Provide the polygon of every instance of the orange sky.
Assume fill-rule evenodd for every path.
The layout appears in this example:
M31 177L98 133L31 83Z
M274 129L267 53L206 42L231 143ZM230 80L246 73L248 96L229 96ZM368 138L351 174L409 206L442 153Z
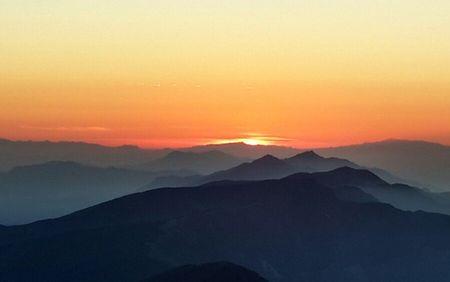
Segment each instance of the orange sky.
M259 142L308 147L348 144L391 138L421 139L450 144L450 2L442 0L427 2L419 0L389 1L320 0L314 1L213 1L146 1L142 0L120 1L34 1L18 0L3 3L0 12L0 101L0 137L13 139L54 140L78 140L112 145L135 144L147 147L187 146L195 144L253 139Z

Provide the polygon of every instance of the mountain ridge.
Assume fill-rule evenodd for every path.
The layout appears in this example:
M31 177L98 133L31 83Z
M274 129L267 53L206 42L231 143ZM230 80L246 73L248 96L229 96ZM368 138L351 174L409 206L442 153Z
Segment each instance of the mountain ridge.
M243 180L288 179L321 179L321 183L326 185L339 186L338 188L346 187L346 191L339 191L343 197L349 197L353 194L362 201L367 201L371 198L365 195L361 195L356 191L351 191L355 188L360 189L372 197L381 202L391 204L399 209L416 211L420 210L450 214L450 202L448 197L415 187L403 184L391 184L382 179L375 173L369 170L355 165L351 167L347 166L342 167L340 162L336 164L337 168L330 170L312 170L313 172L300 172L280 159L270 157L243 164L227 171L214 173L207 176L198 176L186 178L178 177L156 178L151 186L145 186L141 191L151 188L164 187L196 186L212 182L216 183L221 181L232 180L238 181ZM300 170L306 168L303 165ZM328 165L326 169L330 168Z
M349 167L362 169L364 168L345 159L333 158L325 158L318 155L313 151L308 151L285 159L281 159L269 154L250 162L246 162L227 170L220 171L204 176L200 176L185 178L187 181L183 183L183 177L173 177L157 178L153 184L156 188L164 186L182 186L186 184L191 185L199 184L221 180L258 180L275 178L276 179L285 177L298 172L312 172L327 171L346 166Z

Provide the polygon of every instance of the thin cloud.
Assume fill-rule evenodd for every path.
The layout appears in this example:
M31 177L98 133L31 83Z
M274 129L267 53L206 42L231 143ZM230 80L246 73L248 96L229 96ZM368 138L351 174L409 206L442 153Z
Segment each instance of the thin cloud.
M101 132L110 131L110 129L105 127L95 126L89 126L83 127L79 126L69 127L63 126L53 127L49 127L33 126L23 125L25 126L21 126L21 128L26 129L30 129L48 131L78 131L78 132L82 131Z

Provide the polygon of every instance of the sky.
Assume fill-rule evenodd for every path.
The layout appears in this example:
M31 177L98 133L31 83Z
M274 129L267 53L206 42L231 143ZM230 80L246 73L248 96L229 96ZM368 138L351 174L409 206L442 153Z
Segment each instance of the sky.
M394 138L403 139L418 139L450 144L450 0L322 0L306 1L280 0L276 1L210 0L126 0L77 0L0 0L0 137L16 140L63 140L84 141L109 145L134 144L144 147L180 147L206 143L244 141L250 144L275 144L303 147L335 146Z

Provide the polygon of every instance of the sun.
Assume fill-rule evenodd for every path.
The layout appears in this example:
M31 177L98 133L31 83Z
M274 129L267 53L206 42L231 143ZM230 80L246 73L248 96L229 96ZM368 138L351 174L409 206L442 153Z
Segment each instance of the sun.
M261 137L257 136L259 137L248 137L229 139L222 139L216 140L212 143L214 144L218 144L237 143L243 143L247 145L255 146L260 145L272 145L273 143L272 141L265 137Z
M254 146L259 145L269 145L269 143L268 141L252 138L245 138L240 141L248 145Z

